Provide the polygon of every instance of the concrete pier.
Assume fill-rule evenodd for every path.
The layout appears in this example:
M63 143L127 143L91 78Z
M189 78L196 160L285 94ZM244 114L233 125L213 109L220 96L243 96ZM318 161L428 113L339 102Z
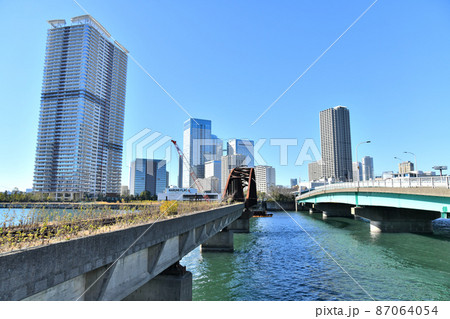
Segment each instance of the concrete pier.
M135 291L124 299L124 301L192 301L192 273L185 270L187 269L178 262L173 265Z
M212 251L219 252L234 252L233 232L226 228L216 234L201 245L201 251L204 252Z
M248 219L240 218L235 221L228 227L229 231L231 231L235 233L249 233L250 231L250 219Z
M373 206L366 206L364 207L353 207L351 210L355 218L361 217L370 220L370 231L374 233L384 232L397 233L403 232L420 233L433 233L432 224L432 220L436 219L440 217L440 212L409 209L387 207Z
M353 218L353 216L351 210L352 206L350 205L335 203L321 203L317 204L313 204L313 208L322 212L322 216L324 220L330 217L348 217Z
M250 231L250 219L253 215L253 213L250 209L245 209L243 213L240 218L239 218L230 224L227 228L228 230L233 232L236 233L249 233Z
M321 213L323 212L314 208L309 208L309 213L310 215L316 213Z

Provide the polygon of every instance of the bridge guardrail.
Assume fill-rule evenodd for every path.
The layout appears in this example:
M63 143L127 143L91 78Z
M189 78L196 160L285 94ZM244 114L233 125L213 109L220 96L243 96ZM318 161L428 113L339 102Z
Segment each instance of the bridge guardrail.
M351 188L395 188L416 188L420 187L439 188L445 188L450 189L450 176L439 176L435 177L412 177L394 178L382 180L374 180L355 182L346 182L330 184L325 185L316 187L309 192L301 194L300 195L313 193L325 190L329 190Z

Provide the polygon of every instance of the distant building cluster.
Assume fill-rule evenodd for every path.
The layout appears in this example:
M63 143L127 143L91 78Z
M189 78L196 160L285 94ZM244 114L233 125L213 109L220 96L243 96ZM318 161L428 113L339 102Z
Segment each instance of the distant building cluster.
M197 189L195 197L206 195L210 198L220 198L226 186L229 175L233 169L242 166L255 168L257 189L266 193L275 183L275 168L268 166L254 166L254 141L245 139L231 139L226 142L226 148L223 147L223 141L212 133L212 124L210 120L191 118L184 122L183 139L183 156L179 156L178 171L178 187L166 186L164 190L157 188L156 193L159 198L171 198L178 192L175 190L190 189ZM130 186L130 193L137 196L143 189L144 183L137 178L144 174L140 169L144 166L138 164L142 159L138 159L131 165L130 184L138 186ZM165 166L161 166L161 172L153 170L156 176L149 179L162 182ZM193 198L190 194L181 197L187 199ZM144 189L149 191L155 194L148 187Z

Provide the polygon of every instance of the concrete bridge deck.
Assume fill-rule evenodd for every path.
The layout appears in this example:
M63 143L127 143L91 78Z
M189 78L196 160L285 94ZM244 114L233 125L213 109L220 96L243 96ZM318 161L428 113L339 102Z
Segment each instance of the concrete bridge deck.
M0 255L0 300L177 300L190 300L192 295L192 275L188 272L179 269L177 262L192 250L201 245L203 250L220 250L231 251L233 247L233 231L248 232L248 215L243 214L245 205L241 203L156 222L149 228L150 224L132 227L98 235L90 236L44 246L17 251Z

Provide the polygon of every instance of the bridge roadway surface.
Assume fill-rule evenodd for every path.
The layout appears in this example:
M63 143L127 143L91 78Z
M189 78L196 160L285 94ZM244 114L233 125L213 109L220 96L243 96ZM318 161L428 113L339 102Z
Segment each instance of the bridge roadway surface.
M233 232L248 232L250 214L244 211L244 204L240 203L155 222L148 232L149 224L122 229L110 232L13 252L0 255L0 300L186 300L192 299L192 274L180 268L178 261L195 248L202 244L202 250L225 251L233 251ZM130 248L131 243L138 241Z
M323 217L361 217L370 221L372 232L417 232L428 233L432 232L432 225L431 221L440 217L449 218L450 198L450 190L446 188L418 187L351 187L355 184L347 184L327 185L316 190L302 194L296 198L296 204L311 211L309 213L323 213Z

